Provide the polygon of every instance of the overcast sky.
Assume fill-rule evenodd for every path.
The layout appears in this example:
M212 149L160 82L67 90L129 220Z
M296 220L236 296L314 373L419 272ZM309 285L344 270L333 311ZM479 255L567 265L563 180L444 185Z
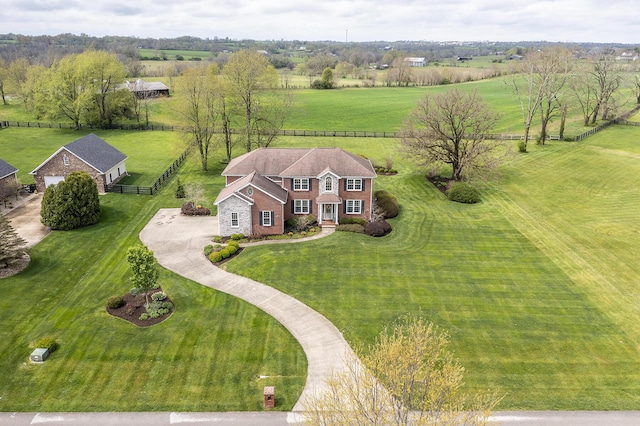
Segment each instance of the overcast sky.
M391 41L402 40L453 41L523 41L640 43L640 0L553 0L539 1L515 0L222 0L0 0L0 32L30 35L56 35L61 33L86 34L93 36L113 35L160 38L170 38L187 35L203 38L226 37L233 39L279 40Z

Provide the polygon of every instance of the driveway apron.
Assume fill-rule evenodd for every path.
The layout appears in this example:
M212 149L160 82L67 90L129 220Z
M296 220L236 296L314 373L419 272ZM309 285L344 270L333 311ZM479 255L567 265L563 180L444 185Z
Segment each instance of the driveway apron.
M353 356L353 352L338 329L323 316L303 303L284 293L266 285L244 277L229 273L213 265L203 254L203 249L218 232L217 218L210 216L182 216L179 209L160 209L140 233L140 239L148 248L152 250L160 265L182 276L209 287L229 294L244 300L258 307L279 321L300 343L306 355L308 366L306 384L300 397L292 411L303 411L304 401L316 392L321 390L325 380L333 371L341 371L345 366L345 358Z

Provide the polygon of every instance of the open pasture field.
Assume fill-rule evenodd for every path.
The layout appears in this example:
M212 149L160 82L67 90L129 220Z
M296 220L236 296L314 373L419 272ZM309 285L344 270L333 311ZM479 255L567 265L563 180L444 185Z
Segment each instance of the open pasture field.
M193 58L200 58L200 60L205 60L214 57L213 53L209 51L184 50L172 49L155 49L141 48L137 50L141 58L161 57L162 53L166 54L167 60L176 60L176 56L182 56L185 60L189 60Z
M533 146L529 154L519 155L504 167L502 180L484 187L482 204L468 206L450 203L409 165L396 156L397 176L377 178L376 185L398 195L402 214L392 221L393 234L381 239L342 233L301 246L252 247L227 264L227 270L259 280L295 296L327 316L355 346L370 344L381 328L405 312L423 315L450 333L453 350L467 369L466 382L471 389L499 389L506 394L498 409L636 410L640 408L640 308L637 303L640 291L637 287L640 225L638 221L640 174L640 128L615 127L580 143L555 142L547 146ZM363 152L382 158L395 148L391 140L363 140ZM294 145L332 145L330 138L289 142Z

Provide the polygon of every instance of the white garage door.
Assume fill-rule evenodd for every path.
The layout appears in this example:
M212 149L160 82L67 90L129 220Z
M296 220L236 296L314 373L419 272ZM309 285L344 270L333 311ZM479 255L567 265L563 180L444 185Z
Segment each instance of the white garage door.
M56 184L64 180L64 177L62 176L46 176L44 177L45 187L47 187L51 185Z

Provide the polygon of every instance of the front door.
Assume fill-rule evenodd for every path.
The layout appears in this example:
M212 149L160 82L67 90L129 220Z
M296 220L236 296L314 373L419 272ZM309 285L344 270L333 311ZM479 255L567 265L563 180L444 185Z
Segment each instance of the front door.
M324 204L323 207L323 215L322 220L324 221L328 221L335 222L335 205L333 204Z

